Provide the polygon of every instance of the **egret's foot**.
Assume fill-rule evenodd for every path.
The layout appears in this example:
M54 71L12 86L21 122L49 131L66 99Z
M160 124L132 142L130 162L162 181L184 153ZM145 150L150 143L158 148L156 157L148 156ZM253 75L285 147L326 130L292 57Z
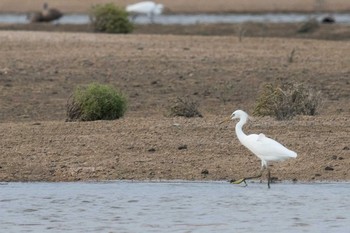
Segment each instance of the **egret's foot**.
M247 186L248 186L246 182L246 178L242 178L242 179L235 180L231 180L230 183L233 184L239 184L244 183L246 187Z

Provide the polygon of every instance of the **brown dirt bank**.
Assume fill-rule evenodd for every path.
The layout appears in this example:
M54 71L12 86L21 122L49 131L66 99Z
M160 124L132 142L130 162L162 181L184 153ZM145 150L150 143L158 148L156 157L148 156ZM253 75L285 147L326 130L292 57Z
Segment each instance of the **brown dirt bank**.
M263 0L265 1L257 0L205 0L158 0L157 3L162 3L173 13L217 13L240 12L251 12L255 13L264 12L303 12L324 11L328 12L341 11L350 11L350 2L347 0L337 0L327 1L323 4L319 6L318 1L312 0ZM140 1L136 0L74 0L46 0L50 6L55 7L66 13L76 12L78 13L87 12L92 5L112 2L122 7ZM1 12L24 12L40 10L43 3L43 0L33 0L29 1L15 0L2 0L0 3Z
M224 118L220 116L208 116L204 118L191 119L154 117L131 117L116 121L105 122L75 123L54 122L8 123L1 124L0 136L1 158L0 181L75 181L79 180L152 179L221 180L237 179L259 173L260 161L241 146L234 134L234 124L221 126L217 123ZM272 166L272 176L282 180L350 180L349 121L343 117L327 117L317 118L302 117L288 122L277 122L268 118L258 119L245 128L246 132L263 132L283 142L287 146L298 152L298 158L281 163ZM185 149L180 148L186 145Z
M157 24L147 25L136 25L132 34L181 35L194 35L217 36L225 36L229 35L238 37L241 33L243 39L246 37L271 37L294 38L314 39L333 40L350 40L350 25L334 24L320 24L319 27L314 30L307 33L298 33L298 30L303 23L250 23L234 24L210 24L188 25L161 25ZM0 30L38 31L61 32L83 32L92 33L93 29L88 25L64 25L42 24L0 24Z
M123 179L231 179L254 173L259 169L260 162L237 142L234 132L234 124L218 125L219 121L238 108L251 111L262 83L283 79L304 83L322 92L324 99L320 117L299 117L291 121L278 122L269 118L258 118L244 129L250 133L262 132L280 141L299 153L298 159L274 165L272 174L280 179L317 180L350 180L349 120L350 112L350 44L346 41L323 41L300 39L246 38L241 42L234 36L119 35L112 35L85 33L23 32L1 31L0 82L0 181L57 181ZM119 87L129 98L129 110L123 120L103 122L65 123L65 103L75 86L93 81L107 83ZM169 118L163 117L171 100L178 96L188 96L198 101L204 117L195 119ZM286 59L294 48L296 52L292 64ZM187 145L187 149L178 149L183 145Z

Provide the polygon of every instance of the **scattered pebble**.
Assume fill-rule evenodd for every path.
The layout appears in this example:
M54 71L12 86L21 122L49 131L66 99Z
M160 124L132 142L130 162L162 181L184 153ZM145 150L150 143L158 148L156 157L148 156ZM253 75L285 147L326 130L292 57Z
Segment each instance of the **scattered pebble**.
M179 150L187 149L187 145L182 145L178 147L178 151Z
M350 150L350 148L347 146L346 146L342 149L345 150Z
M279 180L278 177L271 177L270 179L271 183L274 183L278 181Z
M324 168L326 169L324 170L329 171L333 171L335 169L329 166L328 166Z
M155 152L157 150L155 148L152 148L148 149L148 152Z
M206 169L203 169L201 172L202 175L208 175L209 173L210 172Z

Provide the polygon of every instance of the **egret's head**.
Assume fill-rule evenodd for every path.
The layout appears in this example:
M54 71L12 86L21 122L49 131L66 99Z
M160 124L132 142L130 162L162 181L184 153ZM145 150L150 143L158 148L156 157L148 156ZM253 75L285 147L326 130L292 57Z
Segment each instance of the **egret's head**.
M247 120L248 116L249 118L248 114L241 110L237 110L235 111L231 114L230 118L228 118L225 120L219 123L221 124L228 121L235 119L243 119Z
M231 116L231 119L235 119L239 118L239 119L243 118L247 119L248 118L248 114L245 112L241 110L237 110L233 112Z
M157 4L155 8L153 13L157 15L158 15L162 14L164 9L164 5L162 4Z

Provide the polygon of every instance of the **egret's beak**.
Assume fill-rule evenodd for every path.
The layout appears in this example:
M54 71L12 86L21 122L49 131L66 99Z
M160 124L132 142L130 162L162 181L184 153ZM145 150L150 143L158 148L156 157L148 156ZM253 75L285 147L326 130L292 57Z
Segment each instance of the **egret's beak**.
M228 118L219 123L220 125L231 120L231 117Z

